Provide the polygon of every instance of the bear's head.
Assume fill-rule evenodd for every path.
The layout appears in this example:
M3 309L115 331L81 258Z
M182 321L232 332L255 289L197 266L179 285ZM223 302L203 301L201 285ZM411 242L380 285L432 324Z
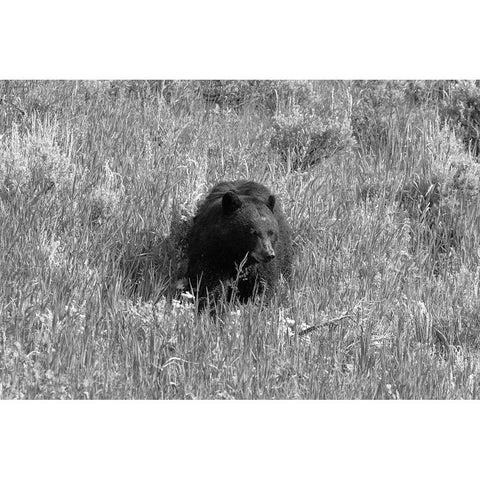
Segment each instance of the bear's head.
M235 251L237 261L248 255L248 263L265 263L275 259L275 249L279 233L279 226L273 212L275 204L275 197L271 194L266 202L254 197L247 197L241 198L235 191L228 191L222 197L222 209L229 236L229 241L234 242L231 249Z

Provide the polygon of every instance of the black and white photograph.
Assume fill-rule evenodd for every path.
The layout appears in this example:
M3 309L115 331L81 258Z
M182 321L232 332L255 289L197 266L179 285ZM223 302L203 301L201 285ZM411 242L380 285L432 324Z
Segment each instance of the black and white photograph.
M190 2L85 2L75 5L49 0L42 2L18 2L2 8L0 86L0 450L5 478L282 478L475 478L480 386L480 70L476 65L476 15L464 1L445 8L434 3L322 2Z
M2 342L1 398L52 399L477 399L480 394L480 270L479 223L480 81L300 81L276 80L14 81L0 81L1 159L0 209Z

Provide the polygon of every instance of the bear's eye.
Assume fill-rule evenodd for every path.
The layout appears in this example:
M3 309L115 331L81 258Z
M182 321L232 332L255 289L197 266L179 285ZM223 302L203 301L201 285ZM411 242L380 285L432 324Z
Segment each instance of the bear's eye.
M259 234L257 230L253 228L251 228L250 231L251 234L255 236L258 236Z
M269 236L274 236L274 231L273 230L269 230L268 233Z

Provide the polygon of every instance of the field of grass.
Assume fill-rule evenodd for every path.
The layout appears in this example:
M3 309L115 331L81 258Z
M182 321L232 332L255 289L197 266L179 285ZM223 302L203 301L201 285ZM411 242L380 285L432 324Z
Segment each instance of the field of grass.
M149 399L465 399L480 397L480 263L478 201L480 174L474 150L460 140L460 132L442 116L433 88L424 87L430 99L405 101L405 89L391 90L400 97L379 97L380 107L365 96L375 85L350 82L262 82L254 88L247 82L217 86L214 82L119 82L0 81L0 398ZM295 270L292 288L282 284L272 302L230 306L222 326L197 313L191 299L177 288L185 272L184 234L198 202L216 181L240 178L261 181L280 197L294 232Z

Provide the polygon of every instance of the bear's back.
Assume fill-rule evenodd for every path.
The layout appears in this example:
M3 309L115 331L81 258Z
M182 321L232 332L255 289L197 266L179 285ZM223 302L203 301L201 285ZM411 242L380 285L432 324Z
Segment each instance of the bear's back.
M241 180L230 182L227 181L219 183L213 187L203 202L202 206L207 206L222 198L224 194L230 191L234 191L237 195L254 198L260 200L266 204L268 203L269 198L272 194L268 188L261 184L253 181Z

